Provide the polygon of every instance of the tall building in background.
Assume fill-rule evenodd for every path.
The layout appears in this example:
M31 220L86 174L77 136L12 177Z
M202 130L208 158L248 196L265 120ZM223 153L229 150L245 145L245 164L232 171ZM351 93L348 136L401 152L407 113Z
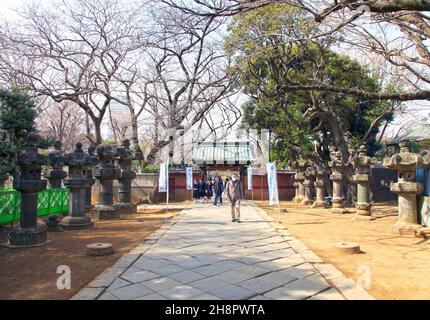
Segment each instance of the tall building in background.
M127 106L120 103L114 100L110 102L110 107L112 115L112 121L119 126L129 125L126 135L131 136L131 131L130 116L129 111ZM103 135L106 140L114 140L114 130L108 112L107 113L104 120L103 129Z

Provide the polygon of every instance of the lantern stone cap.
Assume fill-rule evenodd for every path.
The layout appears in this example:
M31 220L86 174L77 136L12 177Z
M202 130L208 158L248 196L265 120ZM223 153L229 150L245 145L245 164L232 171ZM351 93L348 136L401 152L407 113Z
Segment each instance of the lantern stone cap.
M403 141L400 145L400 153L394 155L390 157L386 157L383 162L385 167L397 170L413 170L417 168L425 168L430 166L430 159L426 153L423 157L422 155L410 152L410 141Z
M33 133L30 133L27 138L25 142L25 147L24 151L19 154L17 158L17 164L20 165L42 165L46 164L46 157L38 153L38 139L39 139L37 135Z
M304 172L306 177L311 177L315 175L315 168L313 166L310 166L306 167L306 168Z
M312 160L307 157L303 157L305 156L300 155L299 159L297 161L297 166L302 169L303 169L312 165Z
M328 166L331 168L335 169L339 169L346 168L348 165L348 163L345 163L342 158L342 155L340 151L336 151L333 156L333 160L328 162Z
M83 151L82 146L83 148L82 143L78 142L75 146L75 150L71 153L65 155L64 163L69 166L88 166L91 162L91 157Z
M117 154L118 148L116 145L106 144L101 144L97 146L96 151L97 153L100 158L104 158L115 157Z
M130 148L130 142L128 139L124 139L122 143L122 146L117 149L117 158L121 160L130 160L134 159L134 154L132 150Z
M128 148L129 148L131 144L130 145L130 140L128 139L124 139L122 142L122 146Z
M357 155L352 157L350 161L350 163L355 167L359 167L357 168L364 167L369 167L373 164L376 164L378 161L376 157L371 157L367 155L367 150L365 145L361 145L358 149L358 153Z
M315 175L318 177L322 177L328 173L326 169L327 168L324 168L321 164L317 164L315 167Z
M48 154L48 164L53 167L58 166L62 166L64 163L64 154L60 149L62 144L61 143L59 140L56 140L53 145L55 149Z

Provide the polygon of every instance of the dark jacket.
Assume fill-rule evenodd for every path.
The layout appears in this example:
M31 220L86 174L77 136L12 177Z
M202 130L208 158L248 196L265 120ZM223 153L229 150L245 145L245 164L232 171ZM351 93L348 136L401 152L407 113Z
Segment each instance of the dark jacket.
M214 193L218 195L222 194L222 193L224 190L224 184L222 180L215 180L214 185Z
M208 197L212 197L213 195L213 185L211 181L208 181L206 184L206 194Z
M194 184L193 185L193 197L200 197L199 189L199 185L200 184L196 183Z
M200 198L201 197L206 196L206 183L204 182L199 182L198 190Z

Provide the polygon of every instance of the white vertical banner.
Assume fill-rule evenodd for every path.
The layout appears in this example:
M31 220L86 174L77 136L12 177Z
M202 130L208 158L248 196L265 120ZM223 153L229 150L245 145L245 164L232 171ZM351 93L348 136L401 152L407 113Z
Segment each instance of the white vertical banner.
M193 175L193 171L192 167L186 167L186 189L189 190L193 190L193 179L192 181Z
M247 188L248 190L252 190L253 188L253 182L252 178L254 177L252 177L253 169L250 167L248 167L247 170Z
M275 163L271 163L267 163L266 165L267 177L268 181L269 199L269 205L279 205L278 189L277 182L277 175Z
M169 177L168 170L168 161L167 161L160 164L159 179L159 187L158 191L161 192L168 192L168 175Z

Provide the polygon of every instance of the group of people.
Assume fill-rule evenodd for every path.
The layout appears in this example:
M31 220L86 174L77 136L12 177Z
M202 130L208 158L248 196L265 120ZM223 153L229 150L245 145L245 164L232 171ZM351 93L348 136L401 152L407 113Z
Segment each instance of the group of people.
M212 197L214 197L213 205L218 205L218 200L220 205L222 205L222 194L225 193L231 207L232 222L240 222L240 201L244 198L242 185L236 174L232 174L231 177L227 177L224 181L220 176L216 176L213 181L210 177L205 181L203 178L199 181L195 180L193 187L193 197L198 199L202 202L206 202L211 201Z
M216 179L209 178L205 181L203 178L199 181L195 180L193 187L193 197L203 202L211 201L212 197L214 197L214 205L217 205L219 199L220 206L222 203L222 194L224 191L227 181L228 183L228 177L224 182L220 176L214 178Z

